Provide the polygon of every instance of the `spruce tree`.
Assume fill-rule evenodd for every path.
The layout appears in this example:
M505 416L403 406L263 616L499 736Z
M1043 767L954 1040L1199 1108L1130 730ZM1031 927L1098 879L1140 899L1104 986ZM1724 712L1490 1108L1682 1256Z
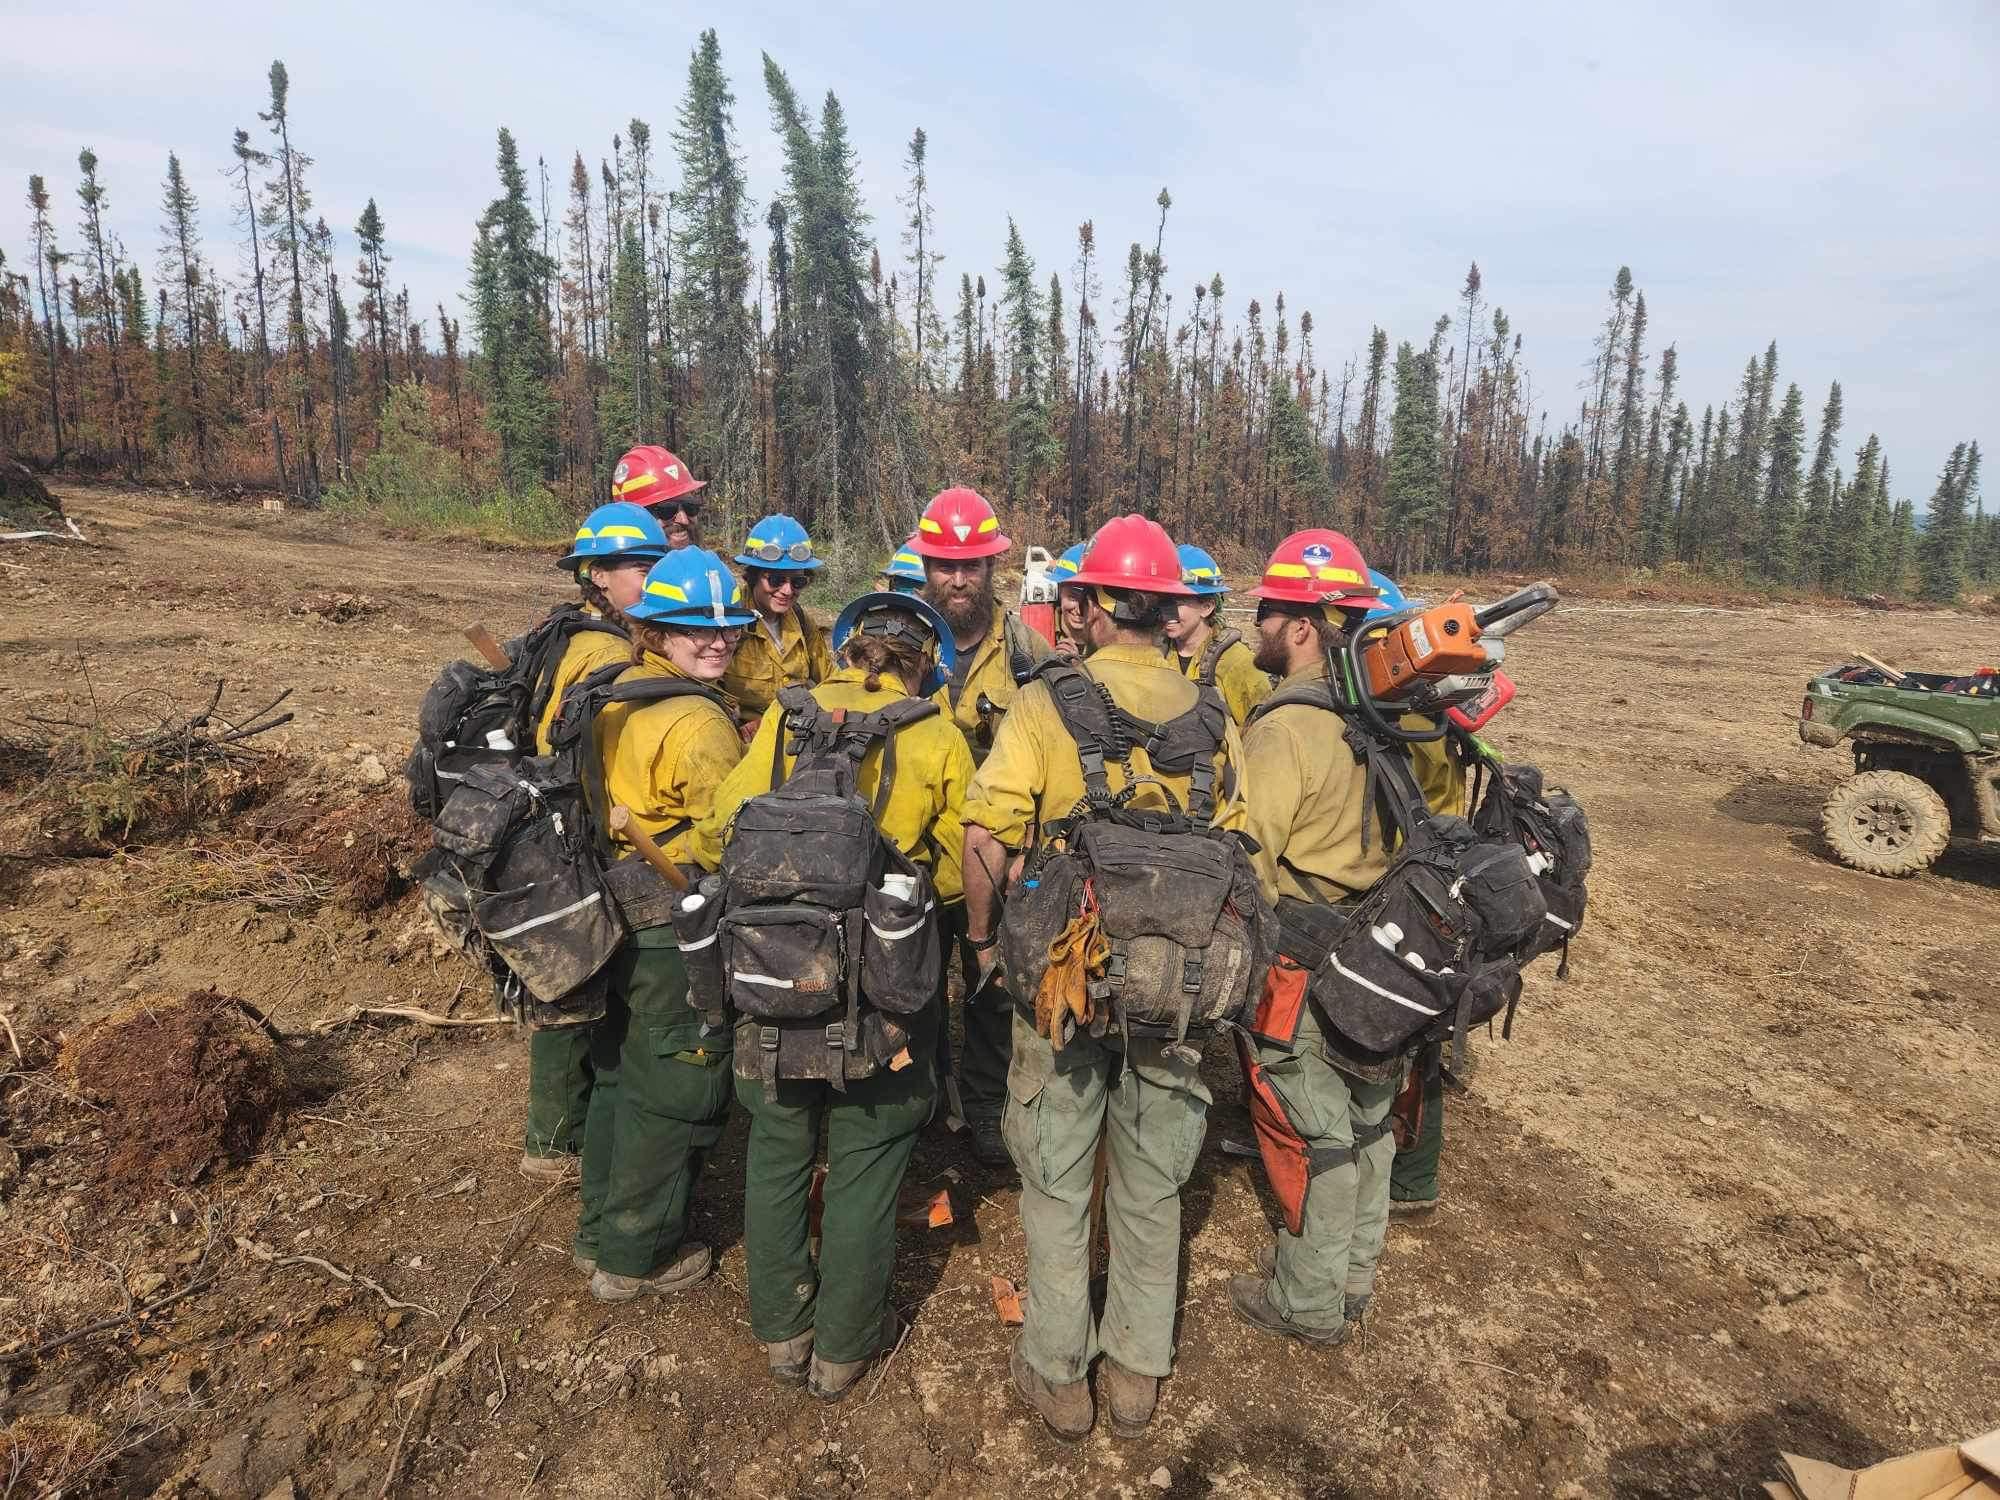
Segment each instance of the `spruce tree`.
M307 251L304 222L312 201L304 179L312 159L295 149L290 140L288 103L289 77L283 61L273 61L269 70L270 109L259 113L279 145L271 157L278 174L267 184L262 220L275 256L288 263L287 365L290 384L290 404L296 409L305 455L299 493L307 500L315 499L320 489L311 358L311 337L306 318L306 300L309 294L303 264Z
M258 403L268 418L276 483L280 490L288 489L284 436L279 411L271 396L269 320L266 275L259 231L261 219L256 201L254 172L269 169L270 155L252 146L247 130L236 128L231 148L237 164L230 172L242 194L242 203L231 208L248 236L257 324Z
M83 229L86 246L96 271L93 311L101 326L107 354L112 388L113 434L129 474L138 457L127 437L125 381L120 357L119 302L112 287L117 255L103 228L103 212L109 199L97 175L98 158L87 146L79 154L78 161L81 178L77 196L84 209Z
M1033 262L1010 215L1005 259L1001 271L1003 288L1001 302L1006 330L1006 350L1009 370L1006 427L1006 497L1009 503L1030 493L1037 481L1054 464L1053 443L1042 393L1042 301Z
M1888 545L1885 551L1883 592L1900 597L1907 593L1917 545L1913 502L1906 499L1894 503Z
M502 481L517 494L537 486L552 473L555 454L555 421L548 385L555 363L540 303L545 277L539 231L527 198L527 182L512 133L503 126L497 135L497 170L502 190L479 221L473 257L474 311L487 398L486 423L500 441Z
M60 315L60 268L63 258L58 250L49 213L50 200L41 174L29 175L27 201L32 217L36 285L42 307L48 375L47 380L54 465L60 466L66 454L60 396L59 351L63 341L57 320ZM52 305L50 283L55 283L55 297Z
M354 277L362 293L359 312L365 331L364 338L373 351L374 387L371 398L371 408L378 416L390 385L386 269L391 260L385 249L385 224L372 196L368 201L355 227L360 256Z
M616 262L611 294L613 336L607 351L606 380L597 405L597 428L602 449L592 462L607 473L622 453L640 443L658 441L659 434L644 421L636 378L640 363L638 346L646 324L643 305L647 292L647 278L636 224L627 218Z
M1824 406L1806 489L1796 582L1811 589L1824 582L1831 567L1835 496L1835 462L1843 419L1842 389L1837 381L1832 383Z
M945 351L944 329L936 301L935 285L938 267L945 257L934 249L934 215L929 193L926 132L920 127L913 132L903 161L908 175L908 191L899 201L909 214L903 225L902 242L908 249L914 289L911 299L911 323L917 374L927 390L935 390L940 383L936 372L941 366Z
M1919 551L1920 565L1919 596L1929 603L1956 604L1966 585L1967 525L1966 503L1977 477L1978 455L1977 445L1959 444L1953 449L1930 501L1928 518Z
M207 471L207 405L203 394L198 320L202 270L200 257L199 206L186 181L177 154L170 153L163 191L161 232L164 240L160 264L163 304L177 313L183 333L186 387L177 405L183 430L192 431L197 469Z
M1383 517L1394 571L1400 572L1423 563L1430 529L1441 505L1441 468L1439 450L1439 409L1434 338L1431 351L1419 354L1407 341L1398 346L1394 373L1395 389ZM1550 546L1560 548L1563 539L1559 536L1550 539Z
M1804 438L1803 396L1795 382L1789 386L1782 406L1772 425L1769 440L1769 463L1756 550L1758 566L1766 578L1791 583L1798 578Z

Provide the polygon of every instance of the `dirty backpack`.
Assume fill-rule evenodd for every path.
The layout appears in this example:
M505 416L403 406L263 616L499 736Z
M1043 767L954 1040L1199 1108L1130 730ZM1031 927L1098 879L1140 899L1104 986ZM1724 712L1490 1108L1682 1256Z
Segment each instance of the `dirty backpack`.
M1365 1066L1385 1063L1430 1041L1453 1040L1455 1067L1462 1067L1464 1039L1470 1027L1503 1016L1503 1034L1510 1034L1524 955L1545 927L1547 907L1519 840L1430 810L1416 780L1406 745L1386 742L1346 719L1327 679L1282 690L1259 706L1256 717L1289 703L1306 703L1337 716L1355 762L1364 767L1362 846L1378 838L1395 851L1387 872L1371 889L1337 909L1312 903L1283 902L1285 954L1309 973L1308 991L1344 1053Z
M1166 1037L1177 1055L1199 1057L1186 1038L1245 1019L1271 960L1277 928L1237 835L1211 827L1216 806L1215 757L1223 744L1229 715L1213 687L1200 686L1194 707L1163 724L1143 720L1117 706L1103 686L1077 664L1053 657L1036 668L1080 757L1087 795L1069 816L1043 826L1037 849L1008 898L1001 925L1002 955L1018 1006L1031 1007L1049 963L1049 946L1076 918L1094 908L1111 952L1100 977L1090 980L1094 1035L1114 1025L1132 1035ZM1156 773L1190 779L1185 808L1158 777L1138 778L1129 757L1142 747ZM1169 805L1166 810L1136 809L1130 805L1140 785L1156 785ZM1106 773L1107 761L1122 764L1126 785L1113 794Z
M1243 637L1240 631L1229 629L1212 633L1211 638L1198 657L1193 679L1199 683L1211 687L1217 686L1217 671L1221 657L1230 647L1242 641Z
M668 924L674 905L666 883L636 855L613 861L605 831L606 798L593 728L597 717L611 703L642 705L682 696L701 696L728 712L712 689L688 680L650 677L619 682L627 666L614 662L581 679L565 694L551 733L552 753L472 765L460 775L434 822L434 847L423 876L426 905L459 948L486 961L495 975L497 1005L502 1013L536 1025L574 1024L603 1014L603 968L632 930ZM688 826L683 822L660 835L670 839Z
M894 788L899 731L938 712L935 702L913 698L864 714L825 709L801 683L778 693L782 717L773 747L771 791L744 801L731 823L722 859L715 976L728 1003L745 1018L735 1054L738 1074L762 1082L772 1095L780 1078L822 1079L840 1090L888 1065L910 1042L907 1020L935 998L943 968L931 877L880 831L879 821ZM857 792L858 765L878 745L881 758L873 806ZM697 1006L719 1010L715 996L696 996ZM789 777L783 773L786 751L794 757Z
M412 807L425 821L434 821L454 787L474 765L509 765L534 752L534 734L548 703L557 670L572 636L586 630L622 636L625 632L573 603L560 606L525 634L504 644L509 666L503 669L464 659L452 660L427 691L418 710L418 739L404 767Z
M1533 765L1480 763L1492 770L1483 795L1472 798L1474 826L1487 835L1512 836L1522 843L1546 904L1545 926L1528 941L1521 953L1522 962L1561 949L1557 978L1568 978L1569 943L1581 928L1587 900L1586 881L1593 862L1588 822L1581 807L1566 790L1546 787L1542 771Z

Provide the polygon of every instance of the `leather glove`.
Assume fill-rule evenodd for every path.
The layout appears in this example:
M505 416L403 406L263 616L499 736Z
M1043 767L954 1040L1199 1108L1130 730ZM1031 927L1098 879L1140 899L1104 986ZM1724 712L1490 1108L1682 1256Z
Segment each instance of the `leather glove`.
M1072 919L1048 948L1049 963L1037 992L1035 1003L1035 1027L1055 1048L1062 1048L1078 1026L1088 1026L1094 1016L1087 983L1092 976L1100 976L1111 952L1094 909Z

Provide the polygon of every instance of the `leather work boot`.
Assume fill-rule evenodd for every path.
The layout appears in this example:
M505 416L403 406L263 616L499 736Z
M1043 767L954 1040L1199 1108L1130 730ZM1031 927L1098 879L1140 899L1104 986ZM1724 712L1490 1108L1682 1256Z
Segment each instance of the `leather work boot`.
M1142 1436L1150 1423L1157 1404L1158 1378L1133 1373L1107 1354L1099 1365L1099 1381L1108 1407L1112 1431L1116 1436L1129 1439Z
M573 1182L580 1179L579 1158L571 1154L538 1155L524 1152L517 1167L522 1176L536 1182L547 1183Z
M1344 1320L1349 1324L1361 1322L1372 1302L1372 1292L1363 1294L1346 1294L1344 1306ZM1258 1251L1255 1264L1266 1280L1274 1278L1276 1273L1276 1257L1275 1244L1267 1244Z
M867 1368L876 1358L892 1354L902 1334L902 1324L894 1308L885 1311L877 1347L874 1353L857 1360L836 1362L823 1359L816 1352L811 1355L808 1389L814 1397L830 1403L840 1400L856 1385Z
M707 1277L713 1267L713 1254L707 1246L690 1242L684 1244L673 1259L644 1277L625 1276L597 1269L592 1276L589 1290L598 1301L623 1302L643 1294L666 1295L682 1291L699 1283Z
M813 1330L809 1328L802 1333L788 1340L764 1343L771 1376L782 1384L794 1386L806 1385L813 1343Z
M1088 1382L1082 1379L1058 1385L1048 1381L1032 1368L1024 1358L1018 1337L1010 1355L1010 1371L1017 1394L1044 1422L1050 1432L1062 1442L1077 1442L1088 1436L1094 1426L1095 1410Z
M1238 1316L1255 1327L1277 1335L1293 1337L1309 1344L1331 1346L1345 1342L1351 1331L1351 1325L1345 1322L1334 1328L1315 1328L1290 1321L1271 1304L1268 1297L1266 1277L1239 1275L1230 1278L1229 1291L1231 1304Z
M571 1253L572 1265L578 1272L587 1277L593 1276L597 1267L596 1257L592 1255L586 1255L579 1251L573 1249Z
M970 1146L973 1157L979 1165L994 1169L1010 1168L1013 1164L1003 1137L999 1120L975 1122L970 1125Z
M1437 1197L1427 1199L1391 1200L1388 1211L1393 1217L1420 1217L1428 1215L1436 1210L1439 1205Z

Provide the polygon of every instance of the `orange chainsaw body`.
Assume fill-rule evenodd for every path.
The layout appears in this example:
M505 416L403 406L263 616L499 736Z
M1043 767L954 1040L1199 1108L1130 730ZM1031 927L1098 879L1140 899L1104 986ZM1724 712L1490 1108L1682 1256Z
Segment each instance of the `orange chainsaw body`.
M1362 648L1361 661L1367 676L1367 692L1378 701L1392 701L1408 695L1420 681L1488 671L1490 654L1480 642L1481 631L1470 605L1456 601L1439 604L1369 639Z

